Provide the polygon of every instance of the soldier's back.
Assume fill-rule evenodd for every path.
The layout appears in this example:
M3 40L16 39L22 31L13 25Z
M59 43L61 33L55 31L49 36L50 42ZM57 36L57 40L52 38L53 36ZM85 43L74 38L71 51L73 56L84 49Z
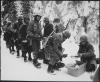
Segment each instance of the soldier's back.
M62 32L58 33L54 33L52 37L53 37L54 41L59 42L57 43L61 43L63 41L63 37Z
M55 27L56 29L56 33L58 33L63 32L65 27L61 24L60 24Z

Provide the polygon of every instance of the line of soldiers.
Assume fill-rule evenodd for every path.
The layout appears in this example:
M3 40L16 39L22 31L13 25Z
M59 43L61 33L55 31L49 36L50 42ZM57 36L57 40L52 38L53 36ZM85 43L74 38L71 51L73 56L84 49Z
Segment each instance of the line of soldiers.
M38 68L42 67L41 66L41 65L38 61L39 59L43 59L43 63L47 64L48 66L48 72L52 73L56 70L59 70L59 68L64 67L64 63L61 62L63 57L67 57L63 53L62 43L67 39L70 38L71 34L69 31L65 30L64 26L60 23L60 19L57 18L53 20L54 25L51 23L47 17L43 19L44 25L44 34L42 34L41 21L40 23L41 17L40 15L35 15L33 20L29 21L31 20L27 17L19 17L17 23L16 21L13 25L11 22L4 22L4 27L5 25L4 32L4 39L6 42L7 47L9 48L10 52L11 53L15 52L14 46L16 47L17 55L17 57L20 57L20 49L22 53L22 57L23 57L25 62L27 61L27 57L26 55L28 52L28 60L33 62L34 66ZM93 47L88 41L86 36L82 36L80 39L81 43L80 41L79 49L78 53L81 58L82 63L83 62L87 62L90 63L90 61L95 60L95 56L94 52ZM43 40L45 40L46 45L41 49L41 44L39 43ZM90 64L87 64L87 68L89 66ZM32 56L33 56L34 59L32 59ZM90 67L89 71L91 69ZM85 55L82 54L84 53ZM33 55L31 56L32 53ZM94 69L95 71L95 66ZM80 55L81 54L83 55ZM88 60L89 59L91 60Z

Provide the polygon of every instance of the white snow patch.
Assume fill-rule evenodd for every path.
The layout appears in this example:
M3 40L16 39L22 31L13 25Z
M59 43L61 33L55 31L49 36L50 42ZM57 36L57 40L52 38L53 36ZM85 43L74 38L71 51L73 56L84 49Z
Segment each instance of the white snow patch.
M16 54L13 55L9 54L9 52L7 48L5 47L5 43L2 39L1 37L1 80L13 80L28 81L91 81L90 76L88 73L84 73L84 74L76 78L76 77L71 76L67 74L67 68L62 68L61 71L56 71L56 73L55 71L56 75L48 74L47 72L47 68L48 66L47 65L42 63L41 67L43 67L39 69L35 68L31 62L26 62L26 64L23 60L23 58L16 58ZM71 46L69 47L69 45L66 49L72 50L74 51L73 53L75 52L72 45L73 44L69 44ZM66 62L70 60L72 59L68 58L69 60L66 60ZM72 51L70 52L68 53L72 53ZM67 45L67 44L65 45L66 47ZM41 62L43 61L38 61ZM72 47L72 48L69 48L71 47Z

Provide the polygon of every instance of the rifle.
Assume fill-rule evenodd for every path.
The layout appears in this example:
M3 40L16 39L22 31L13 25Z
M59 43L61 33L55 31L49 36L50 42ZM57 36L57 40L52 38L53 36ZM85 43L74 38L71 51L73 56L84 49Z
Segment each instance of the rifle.
M66 30L68 26L71 21L71 20L70 18L66 26L65 30Z
M75 57L73 58L79 58L81 56L71 56L71 58Z
M45 43L44 43L42 48L45 48L48 41L51 36L55 31L54 29L51 33L46 39Z

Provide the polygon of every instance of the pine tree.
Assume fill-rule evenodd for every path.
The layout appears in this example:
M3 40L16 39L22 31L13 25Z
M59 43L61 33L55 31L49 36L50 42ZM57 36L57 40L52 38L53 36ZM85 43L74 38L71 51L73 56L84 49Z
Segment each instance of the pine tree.
M21 5L22 3L22 9L23 17L27 17L25 16L29 17L30 11L30 5L29 1L22 1Z
M14 0L3 0L2 3L3 8L4 6L4 11L0 12L2 13L2 18L4 18L4 20L3 21L7 19L7 18L11 21L13 22L16 21L16 14L17 12L15 7Z

